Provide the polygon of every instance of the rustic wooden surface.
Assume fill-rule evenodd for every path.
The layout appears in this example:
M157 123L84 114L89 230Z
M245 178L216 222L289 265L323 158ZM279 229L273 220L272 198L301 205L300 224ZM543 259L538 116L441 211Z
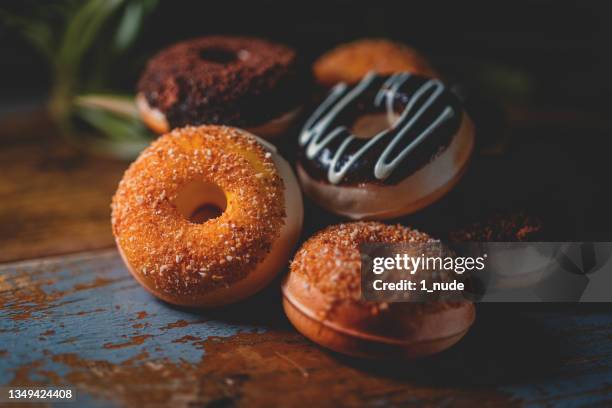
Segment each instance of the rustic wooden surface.
M34 385L71 385L77 388L78 406L249 406L329 406L350 405L379 406L548 406L563 403L564 407L612 404L612 315L607 308L571 306L562 311L549 307L508 309L495 305L480 305L478 319L472 331L455 347L435 357L417 362L376 364L344 358L318 348L296 333L284 318L276 285L247 302L221 311L198 312L171 307L151 297L131 278L114 249L4 265L0 272L0 383L17 386Z
M172 307L151 297L129 276L113 247L109 223L109 201L126 162L77 155L64 149L55 137L40 137L51 126L43 117L30 116L0 122L0 261L6 262L0 266L0 385L69 384L77 388L77 406L309 406L363 405L368 406L603 406L612 404L612 313L608 305L478 305L478 319L473 329L457 346L437 356L417 362L372 363L350 359L320 349L295 332L285 318L279 303L278 282L246 302L218 311L199 312ZM457 213L456 200L463 200L462 186L456 196L442 201L413 222L431 226L433 218L446 226ZM309 218L307 229L314 230L333 219L318 216ZM96 249L69 255L65 253Z
M109 220L110 208L110 199L124 170L127 166L126 162L96 157L88 157L64 146L48 118L38 111L17 114L0 120L0 262L46 256L56 254L108 247L113 245Z

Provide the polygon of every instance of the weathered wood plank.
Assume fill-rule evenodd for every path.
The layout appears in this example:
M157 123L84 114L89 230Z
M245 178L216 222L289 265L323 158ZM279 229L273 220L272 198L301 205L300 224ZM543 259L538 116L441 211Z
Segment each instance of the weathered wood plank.
M295 332L283 317L276 285L245 303L216 311L198 311L179 309L158 301L145 292L128 274L114 250L0 266L0 384L24 385L33 384L74 385L78 391L78 406L139 406L232 405L253 406L354 405L491 406L510 405L545 406L563 402L563 406L603 405L612 403L612 314L608 306L583 307L519 306L480 305L477 323L469 335L454 348L433 358L411 363L374 363L345 358L320 349Z
M124 170L128 164L122 161L89 156L67 147L54 131L53 123L41 112L27 112L3 118L0 122L0 262L32 258L79 251L111 247L113 242L110 226L110 199Z

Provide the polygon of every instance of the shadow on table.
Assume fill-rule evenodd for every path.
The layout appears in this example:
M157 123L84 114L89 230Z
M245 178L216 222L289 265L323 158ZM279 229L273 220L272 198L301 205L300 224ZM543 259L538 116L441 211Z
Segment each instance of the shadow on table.
M164 303L167 307L207 319L223 321L230 324L256 326L268 330L278 329L280 328L284 329L290 326L282 308L282 301L280 289L280 277L261 291L247 299L241 302L216 308L210 309L187 308Z
M547 324L547 318L561 315L577 317L597 313L611 313L611 305L541 304L490 304L477 304L477 319L470 331L459 343L440 354L416 361L375 361L352 358L329 351L307 341L301 342L295 347L317 350L329 357L337 364L357 370L367 375L431 387L471 387L475 388L534 383L544 379L554 379L560 372L568 351L553 324ZM296 333L282 310L279 282L275 282L260 293L240 303L213 310L195 310L168 306L193 315L198 318L212 319L236 325L255 326L268 332Z
M480 305L476 322L470 331L460 342L450 349L435 356L415 361L399 362L395 361L377 362L352 359L337 355L340 362L371 374L400 380L404 380L434 386L480 386L503 385L528 382L541 378L549 378L557 372L561 363L559 341L536 319L516 311L511 305L489 305Z

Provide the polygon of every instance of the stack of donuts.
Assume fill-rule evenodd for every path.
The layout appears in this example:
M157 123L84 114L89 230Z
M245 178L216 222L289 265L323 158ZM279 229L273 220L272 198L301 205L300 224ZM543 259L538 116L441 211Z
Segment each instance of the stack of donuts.
M296 329L315 342L338 352L369 358L417 358L435 353L454 345L469 329L476 316L471 302L399 303L374 303L361 297L359 245L366 243L430 242L437 239L407 226L380 222L416 212L432 204L453 188L465 171L474 147L474 127L462 104L425 57L408 46L381 39L368 39L342 45L320 56L309 70L303 68L296 52L289 47L256 38L211 36L181 42L158 53L149 61L139 81L136 103L145 124L160 135L127 169L112 201L112 228L120 254L134 278L153 295L172 304L193 307L218 307L245 299L272 282L280 272L290 269L282 282L283 308ZM310 237L301 235L304 213L302 192L323 211L336 214L342 223L331 225ZM288 163L274 144L294 147L296 162ZM323 90L328 94L310 108L309 102Z

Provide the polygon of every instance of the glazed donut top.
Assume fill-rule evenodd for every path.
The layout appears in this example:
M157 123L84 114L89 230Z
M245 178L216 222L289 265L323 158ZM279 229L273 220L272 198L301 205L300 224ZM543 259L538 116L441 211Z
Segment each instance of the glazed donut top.
M295 52L287 47L259 39L242 37L211 36L185 41L174 45L158 53L148 64L138 84L138 89L145 97L149 105L163 113L172 128L186 125L209 124L222 124L238 126L257 126L298 106L304 84L299 78Z
M137 273L151 281L158 289L173 293L188 295L227 286L245 277L268 254L284 223L285 211L283 183L271 156L251 135L237 129L219 126L202 126L177 129L161 137L151 144L127 170L112 201L112 224L114 235L128 262ZM193 223L179 213L174 203L184 186L194 181L214 183L225 193L227 205L222 214L201 224Z
M366 38L343 44L327 52L317 59L313 66L314 74L318 82L325 86L330 87L340 82L346 82L353 85L358 82L370 71L374 71L381 75L388 75L399 72L410 72L414 74L429 77L439 77L435 70L431 67L427 59L416 50L403 44L380 38Z
M311 283L324 294L329 295L336 299L342 299L361 302L361 276L360 272L361 264L359 245L365 243L413 243L436 242L433 238L426 234L400 225L387 225L377 222L354 222L331 226L326 228L307 240L296 254L291 264L291 272L301 274Z
M441 81L412 75L408 73L400 73L385 77L370 72L354 88L342 83L335 86L305 124L299 138L300 152L300 164L309 175L317 180L333 184L356 185L363 183L396 184L421 168L446 149L460 126L463 114L459 101L445 86ZM350 127L361 117L372 114L385 115L390 126L369 138L357 137Z

